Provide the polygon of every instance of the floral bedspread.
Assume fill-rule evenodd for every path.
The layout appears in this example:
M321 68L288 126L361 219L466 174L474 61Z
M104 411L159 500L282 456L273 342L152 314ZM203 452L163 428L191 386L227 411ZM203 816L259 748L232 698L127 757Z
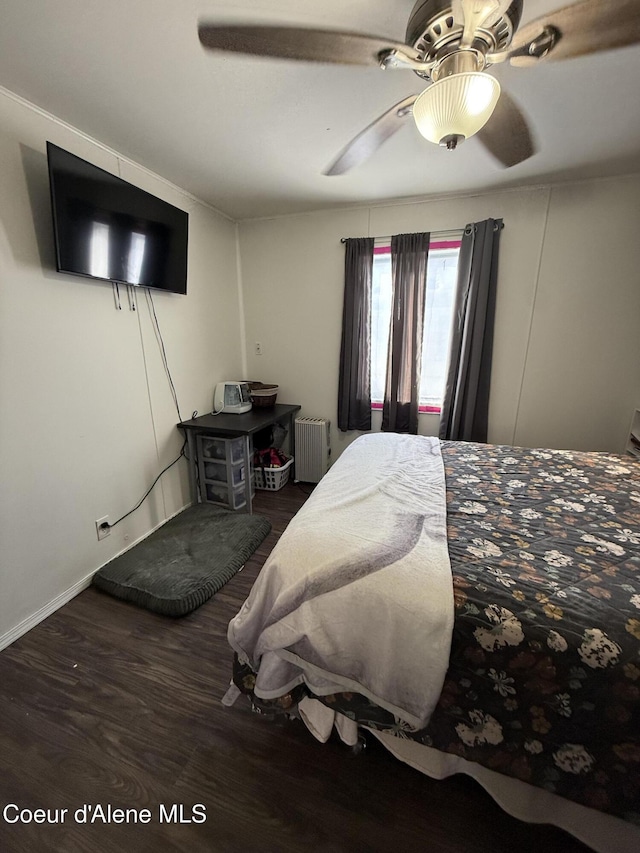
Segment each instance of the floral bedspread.
M640 464L630 458L605 454L517 448L443 441L442 447L447 483L447 529L456 605L456 613L450 662L440 700L426 728L414 732L360 695L346 694L317 698L362 724L387 731L463 757L589 806L640 824ZM236 662L234 679L240 688L250 693L252 674ZM272 706L289 709L300 697L288 694Z

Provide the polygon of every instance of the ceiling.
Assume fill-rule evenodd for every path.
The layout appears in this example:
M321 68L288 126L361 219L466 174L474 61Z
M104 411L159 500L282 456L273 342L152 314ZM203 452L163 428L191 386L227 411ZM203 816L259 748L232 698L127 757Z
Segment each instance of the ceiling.
M0 85L17 94L188 191L236 220L403 198L433 196L640 171L640 46L524 69L501 64L492 71L529 116L539 148L529 161L504 170L474 138L450 153L421 138L411 120L365 164L344 176L326 177L321 174L345 144L377 116L408 95L420 92L425 84L412 72L271 60L205 51L197 38L198 21L274 23L356 31L402 41L414 0L123 0L0 0ZM565 0L524 0L523 23L566 4Z

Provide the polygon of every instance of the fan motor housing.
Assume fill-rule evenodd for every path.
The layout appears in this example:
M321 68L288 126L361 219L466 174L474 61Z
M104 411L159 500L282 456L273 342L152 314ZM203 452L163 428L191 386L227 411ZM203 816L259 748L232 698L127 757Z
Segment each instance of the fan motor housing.
M421 53L425 61L439 60L458 48L463 32L463 25L454 21L450 0L417 0L409 18L406 34L406 42ZM476 31L473 46L484 54L501 51L508 47L519 24L522 12L523 0L514 0L506 13L490 27L482 27Z

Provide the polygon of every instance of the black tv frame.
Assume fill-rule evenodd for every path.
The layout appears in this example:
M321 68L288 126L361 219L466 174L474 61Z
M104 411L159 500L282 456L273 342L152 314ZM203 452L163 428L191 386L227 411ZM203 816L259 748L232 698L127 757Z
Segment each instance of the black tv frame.
M93 280L107 281L185 295L187 291L188 213L48 141L47 152L57 271ZM97 228L108 235L99 262L91 258L91 241ZM139 261L137 281L134 273L137 267L132 265L134 234L142 251L133 259Z

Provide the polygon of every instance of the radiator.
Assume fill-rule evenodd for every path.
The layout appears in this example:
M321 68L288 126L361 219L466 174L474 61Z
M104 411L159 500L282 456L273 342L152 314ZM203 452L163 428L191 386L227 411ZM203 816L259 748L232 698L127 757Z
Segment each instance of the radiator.
M330 448L330 421L318 418L296 418L295 423L295 480L305 482L318 483L329 467Z

